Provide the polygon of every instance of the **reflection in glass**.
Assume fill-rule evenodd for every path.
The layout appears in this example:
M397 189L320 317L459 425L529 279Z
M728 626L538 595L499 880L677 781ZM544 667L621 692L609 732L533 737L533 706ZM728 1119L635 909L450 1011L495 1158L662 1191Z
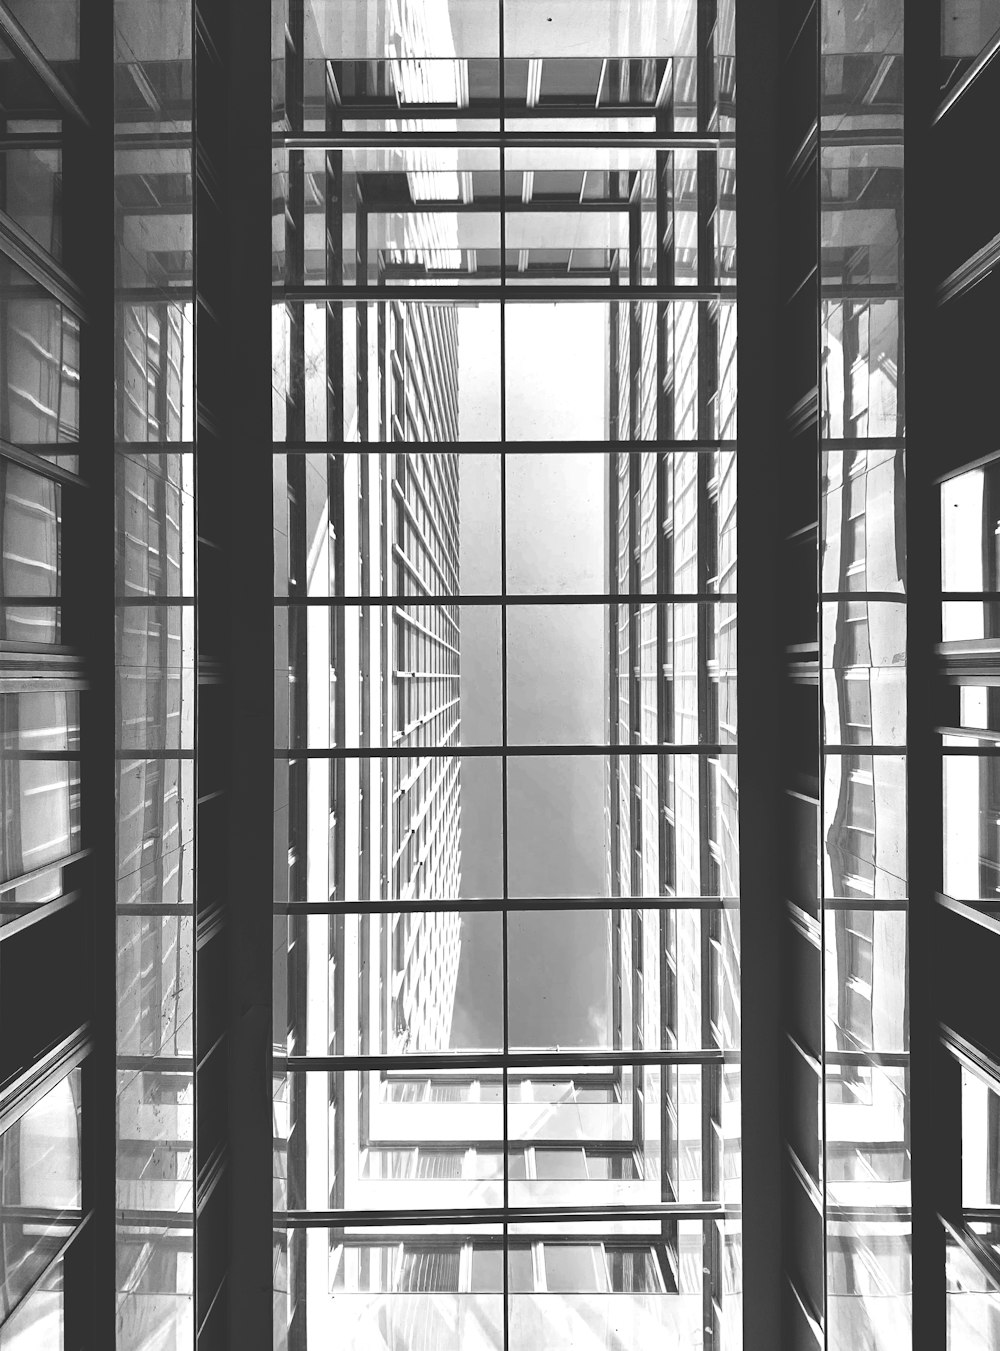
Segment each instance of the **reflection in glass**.
M828 593L872 591L902 593L905 589L905 473L903 449L826 450L823 457L821 544L822 548L822 590Z
M1000 1287L950 1234L946 1234L947 1322L947 1351L998 1351L997 1329L1000 1325Z
M4 1252L3 1279L0 1289L0 1320L4 1320L51 1261L81 1218L80 1069L75 1070L49 1090L0 1136L0 1217ZM29 1314L17 1336L34 1323ZM36 1312L48 1303L42 1299Z
M863 899L906 899L906 794L905 757L892 755L829 754L825 756L824 795L824 827L825 885L827 898Z
M61 490L59 485L5 459L0 466L0 633L4 639L28 642L57 642L60 636L61 544Z
M876 1351L895 1351L910 1344L912 1337L911 1295L912 1291L911 1228L909 1221L829 1221L827 1228L827 1283L828 1345L836 1351L848 1351L864 1344Z
M79 432L79 370L80 320L11 262L0 263L0 291L3 297L2 332L5 356L0 373L0 435L7 440L27 447L77 441Z

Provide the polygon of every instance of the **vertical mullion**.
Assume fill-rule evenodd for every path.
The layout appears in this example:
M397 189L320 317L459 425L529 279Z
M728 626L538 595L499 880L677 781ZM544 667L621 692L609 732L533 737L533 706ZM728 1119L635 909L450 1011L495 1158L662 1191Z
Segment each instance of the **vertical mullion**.
M115 22L111 6L85 6L80 13L81 101L85 104L89 125L65 118L62 187L66 214L65 267L82 285L88 320L80 336L80 437L94 451L80 456L79 470L88 487L63 491L62 590L66 624L79 630L75 636L91 682L81 701L80 778L82 845L94 851L86 865L88 965L93 977L87 991L92 1007L95 1051L84 1069L81 1134L83 1208L93 1214L87 1231L75 1242L88 1248L83 1270L75 1270L72 1258L66 1264L66 1340L70 1345L114 1347L116 1322L117 1034L116 802L115 615L114 597L117 520L114 447L118 381L115 329L116 227L114 157L115 106L114 95ZM10 311L3 315L3 340L6 348Z
M272 550L265 542L272 538L271 335L271 7L228 0L228 60L225 67L229 176L226 209L227 268L226 399L220 451L225 457L233 534L233 566L240 583L233 587L225 638L231 662L231 713L228 754L232 765L232 810L227 842L231 891L239 910L239 922L228 927L231 1054L229 1082L233 1184L231 1191L230 1230L232 1258L228 1296L231 1345L257 1346L273 1318L271 1051L272 1027L273 876L275 866L287 867L287 861L274 855L274 692L273 677Z
M823 317L824 296L822 252L823 208L823 121L822 117L824 10L818 5L815 62L816 107L812 110L816 127L815 207L815 233L811 245L817 271L816 356L816 417L812 448L815 462L815 563L814 584L816 600L817 676L816 726L818 823L820 844L817 881L818 897L820 990L816 993L819 1004L818 1028L820 1141L818 1157L822 1231L821 1236L822 1269L819 1286L822 1292L821 1319L824 1349L830 1346L829 1293L827 1124L827 1032L824 1000L827 975L827 946L826 871L823 855L825 839L826 775L825 724L823 714L822 666L824 649L823 605L819 601L822 589L822 547L823 485L821 444L824 426ZM847 301L844 303L845 360L847 339ZM846 437L850 408L846 404L843 411Z
M778 378L780 265L778 238L780 208L778 84L781 73L777 0L735 5L737 82L736 159L740 183L750 183L753 191L738 193L738 252L739 326L737 339L739 448L737 452L739 596L736 620L739 708L753 713L740 721L737 757L739 766L742 1013L742 1191L744 1343L748 1348L785 1346L782 1327L781 1200L782 1156L779 1126L782 1080L779 1070L782 1027L776 960L782 946L783 904L778 865L784 843L777 829L779 790L773 730L782 724L780 691L783 678L778 620L782 590L778 548L780 526L773 457L780 431Z
M503 1201L505 1217L509 1207L509 1170L510 1148L509 1115L509 1063L510 1045L509 1022L509 933L508 718L507 692L508 678L506 474L507 431L506 336L506 306L502 298L499 302L500 326L500 494L501 562L501 692L502 804L501 842L502 854L502 999L504 1063L502 1073ZM504 137L506 121L505 0L497 0L498 29L499 125L500 133L499 156L499 270L501 289L506 280L506 163ZM509 1226L505 1218L503 1225L503 1351L508 1351L510 1335L509 1324Z
M941 739L933 732L939 716L935 646L940 639L941 527L940 491L933 482L935 467L945 467L935 431L953 416L960 443L964 415L937 397L944 354L936 338L947 331L936 311L931 262L939 253L938 225L941 133L932 130L940 55L939 7L913 5L905 13L903 76L904 101L903 142L905 239L902 262L905 300L907 430L905 519L907 540L919 541L906 558L907 594L916 601L907 607L907 790L909 809L907 841L909 971L905 1010L910 1020L910 1115L912 1234L912 1318L924 1346L947 1345L946 1242L939 1215L955 1219L961 1204L961 1089L957 1065L941 1045L939 1024L945 1000L953 1000L957 984L968 977L962 963L942 985L942 950L945 933L933 892L943 885L943 800ZM969 326L967 342L977 343L975 326Z

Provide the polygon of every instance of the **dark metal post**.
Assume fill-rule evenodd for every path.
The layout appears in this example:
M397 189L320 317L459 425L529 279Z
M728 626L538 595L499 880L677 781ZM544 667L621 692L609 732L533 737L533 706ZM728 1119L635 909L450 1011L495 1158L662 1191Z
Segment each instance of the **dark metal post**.
M773 735L779 719L781 673L778 626L777 431L778 250L777 246L779 202L777 89L779 64L778 5L771 0L736 7L738 259L740 318L738 345L739 380L738 521L739 597L737 631L740 718L739 751L742 1009L743 1212L744 1343L749 1348L780 1347L780 1122L778 956L780 949L782 899L778 888L777 769Z

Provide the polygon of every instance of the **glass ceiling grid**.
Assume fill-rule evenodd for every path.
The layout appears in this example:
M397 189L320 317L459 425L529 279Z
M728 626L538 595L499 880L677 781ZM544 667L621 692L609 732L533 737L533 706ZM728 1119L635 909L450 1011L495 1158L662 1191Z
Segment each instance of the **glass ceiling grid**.
M732 64L718 46L732 26L729 4L554 8L549 33L519 0L502 5L315 5L275 11L285 41L275 125L274 334L276 801L275 935L275 1346L362 1345L378 1324L404 1346L622 1345L669 1333L730 1345L739 1328L739 1078L735 692L735 362L732 155L721 201L720 146L732 144ZM605 48L594 59L566 55L582 34Z

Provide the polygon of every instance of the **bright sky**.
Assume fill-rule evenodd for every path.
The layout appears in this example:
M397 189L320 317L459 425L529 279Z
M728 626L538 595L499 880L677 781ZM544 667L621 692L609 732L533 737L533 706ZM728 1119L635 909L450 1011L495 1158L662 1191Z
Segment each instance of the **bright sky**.
M559 456L533 451L507 458L508 589L519 594L584 593L604 590L604 461L599 452ZM602 305L509 305L506 318L507 430L509 440L600 439L605 436L606 307ZM511 760L508 767L509 883L511 896L605 895L604 759L551 756ZM508 741L535 744L605 741L605 608L579 607L512 608L508 612ZM606 912L517 913L509 918L510 1044L531 1047L606 1044L610 983ZM498 918L472 914L465 919L452 1045L461 1047L498 1045L502 1036L501 965ZM501 761L471 757L462 763L463 894L471 898L501 894ZM462 726L466 745L500 742L500 610L467 606L462 625ZM460 310L460 418L463 439L498 439L500 420L498 313L496 307ZM499 585L499 467L495 456L463 459L461 481L462 575L465 594L496 593Z

